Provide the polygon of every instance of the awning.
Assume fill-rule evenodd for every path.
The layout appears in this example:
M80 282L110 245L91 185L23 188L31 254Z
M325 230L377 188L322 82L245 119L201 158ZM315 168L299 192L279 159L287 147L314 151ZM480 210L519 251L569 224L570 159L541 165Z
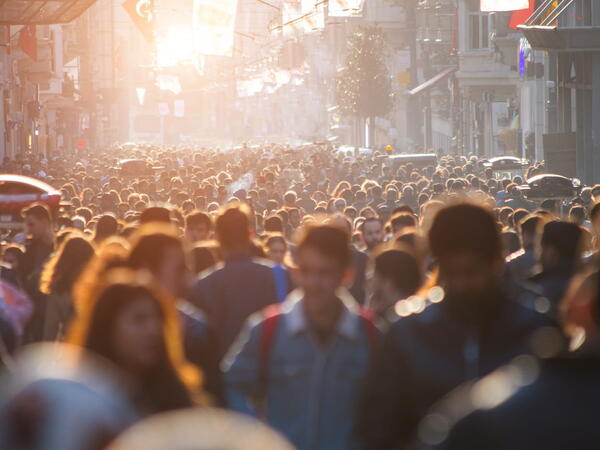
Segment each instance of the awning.
M417 95L426 90L431 88L451 74L458 69L455 67L450 67L441 72L432 78L426 81L420 85L409 91L409 95L413 96Z
M573 52L582 51L593 52L600 51L600 27L595 26L589 27L574 27L568 28L552 26L525 26L518 27L530 43L532 48L538 50L552 50L561 52Z
M517 29L521 30L533 49L540 50L550 50L562 52L595 51L600 51L600 27L591 25L591 23L584 25L586 17L581 17L574 24L571 16L577 16L575 0L544 0L527 20L524 25L519 25Z
M0 0L0 25L23 25L52 24L69 23L77 18L95 2L95 0Z

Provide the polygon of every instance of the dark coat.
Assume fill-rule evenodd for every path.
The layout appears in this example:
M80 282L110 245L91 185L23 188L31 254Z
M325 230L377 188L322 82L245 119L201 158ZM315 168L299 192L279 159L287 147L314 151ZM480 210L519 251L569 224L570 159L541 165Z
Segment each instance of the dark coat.
M540 366L539 376L533 383L516 390L505 402L490 410L477 410L458 422L451 432L449 437L439 448L444 450L465 449L492 450L528 450L533 449L556 450L570 449L585 450L599 449L600 431L597 421L600 410L600 357L583 357L581 358L556 358L538 362Z
M196 282L190 293L189 301L205 313L210 325L215 331L217 353L220 360L224 356L240 332L247 318L252 314L277 301L277 295L274 275L271 264L264 260L254 259L246 255L236 255L214 269L208 273L203 274Z
M530 352L529 339L534 331L544 326L554 326L554 322L544 315L524 306L534 302L526 298L531 293L512 286L510 294L500 293L498 307L488 321L480 326L468 325L450 309L451 299L445 299L442 303L430 305L423 313L398 320L391 327L384 339L381 356L376 362L366 383L357 430L358 448L373 450L404 448L407 443L413 440L418 423L437 400L466 381L488 374L518 355Z

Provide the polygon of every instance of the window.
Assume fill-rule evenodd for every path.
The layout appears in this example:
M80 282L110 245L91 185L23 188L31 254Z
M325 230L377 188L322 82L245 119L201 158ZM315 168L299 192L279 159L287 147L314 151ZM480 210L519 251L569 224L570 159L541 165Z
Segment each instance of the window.
M489 13L483 12L480 11L480 4L479 0L470 0L467 2L468 8L468 25L469 49L472 50L489 49Z

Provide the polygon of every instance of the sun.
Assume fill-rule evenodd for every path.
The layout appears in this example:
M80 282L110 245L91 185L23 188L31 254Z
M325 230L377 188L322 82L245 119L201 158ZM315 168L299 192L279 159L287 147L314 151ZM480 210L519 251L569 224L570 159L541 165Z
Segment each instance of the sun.
M156 48L156 65L159 67L172 67L184 63L193 61L197 55L193 31L191 27L169 27L164 34L157 39Z

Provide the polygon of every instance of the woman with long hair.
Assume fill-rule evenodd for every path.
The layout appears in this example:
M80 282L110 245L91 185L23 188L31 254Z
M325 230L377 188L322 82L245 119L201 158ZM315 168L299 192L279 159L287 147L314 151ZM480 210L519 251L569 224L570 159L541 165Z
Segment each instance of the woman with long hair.
M200 372L185 360L182 345L182 337L175 303L163 289L155 283L149 272L119 268L107 272L89 302L83 304L69 334L68 343L79 346L111 363L117 368L118 375L129 394L129 400L140 417L166 411L190 407L202 403L199 390Z
M124 239L119 237L111 236L104 241L98 246L95 257L90 261L82 272L78 280L73 289L74 302L76 313L82 308L82 304L89 303L99 288L99 284L106 273L112 269L118 268L129 267L127 263L127 257L129 250L129 243Z
M84 237L78 233L71 233L61 245L45 266L41 276L40 285L40 291L48 296L46 304L42 336L44 340L60 340L74 315L74 305L72 293L73 287L87 264L95 254L94 246Z

